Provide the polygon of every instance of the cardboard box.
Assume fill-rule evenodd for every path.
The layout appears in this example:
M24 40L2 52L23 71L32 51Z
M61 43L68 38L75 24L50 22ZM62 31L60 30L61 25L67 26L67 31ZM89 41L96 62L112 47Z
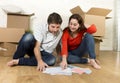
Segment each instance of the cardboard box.
M23 28L27 31L29 31L30 27L30 17L34 15L35 14L20 14L12 13L8 13L7 16L7 27L10 28L14 27L19 28Z
M87 12L83 12L83 10L78 6L70 10L72 14L77 14L81 15L84 20L85 24L95 24L97 28L97 32L92 35L95 36L104 36L105 34L105 22L106 16L112 11L110 9L96 8L92 7L94 8L92 8Z
M15 53L17 46L17 44L13 43L0 42L0 56L13 56L14 52Z
M100 37L94 37L95 43L95 50L96 56L99 56L100 48L100 42L102 42L102 38Z
M15 43L19 42L19 41L25 32L25 29L15 28L0 28L0 42L15 42Z

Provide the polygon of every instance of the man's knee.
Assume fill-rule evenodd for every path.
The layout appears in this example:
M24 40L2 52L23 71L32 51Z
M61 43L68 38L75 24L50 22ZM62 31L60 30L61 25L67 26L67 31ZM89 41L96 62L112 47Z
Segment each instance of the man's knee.
M25 33L23 36L23 41L26 42L30 42L34 40L35 40L33 34L29 33Z
M53 58L46 63L50 66L51 66L55 65L56 61L56 58L55 57Z

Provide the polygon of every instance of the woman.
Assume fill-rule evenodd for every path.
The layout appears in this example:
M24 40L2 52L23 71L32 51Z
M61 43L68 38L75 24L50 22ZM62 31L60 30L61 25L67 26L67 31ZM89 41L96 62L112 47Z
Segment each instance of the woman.
M62 42L61 50L62 60L60 64L63 69L67 67L67 64L85 63L89 63L90 64L96 69L100 69L102 67L98 64L98 60L97 62L96 58L94 44L94 39L92 35L90 35L96 32L96 26L93 24L89 26L85 26L84 23L83 19L82 18L79 14L73 14L69 19L68 27L67 27L64 29L61 42ZM89 57L90 58L83 58L84 54L85 54L88 53Z

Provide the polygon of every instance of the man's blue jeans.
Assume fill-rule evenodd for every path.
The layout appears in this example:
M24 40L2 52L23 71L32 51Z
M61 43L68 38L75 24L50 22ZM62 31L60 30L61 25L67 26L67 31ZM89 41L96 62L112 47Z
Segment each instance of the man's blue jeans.
M19 61L18 65L23 65L36 66L37 65L37 61L35 57L34 50L35 45L36 41L34 37L31 33L25 33L19 42L17 49L13 57L13 59L19 59ZM50 53L43 51L41 51L41 56L44 62L48 64L50 66L54 65L56 61L55 55L54 57L51 53ZM24 57L26 54L29 56L28 58Z
M88 59L87 58L83 58L84 54L88 53L86 54L88 54L90 59L95 59L96 58L95 49L95 45L93 36L91 34L87 33L87 35L86 33L81 43L78 48L77 48L74 50L69 51L68 56L68 60L67 58L68 63L72 64L77 63L88 63Z

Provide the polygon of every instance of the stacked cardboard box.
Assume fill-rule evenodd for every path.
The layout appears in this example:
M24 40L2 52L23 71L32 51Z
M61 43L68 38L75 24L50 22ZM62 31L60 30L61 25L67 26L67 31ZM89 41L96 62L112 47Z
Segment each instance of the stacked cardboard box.
M7 16L7 27L0 27L0 55L4 56L8 56L13 55L16 50L17 45L21 38L25 32L25 31L29 31L30 25L30 17L35 14L20 14L8 13Z
M97 28L97 32L93 34L93 35L95 39L95 49L96 55L99 55L100 45L101 40L102 42L102 38L105 34L105 24L106 16L112 11L110 9L98 8L94 8L94 7L89 10L88 12L84 12L80 7L81 6L77 6L73 8L69 11L73 14L77 14L81 15L84 20L85 24L95 24Z
M13 55L16 50L17 46L17 44L15 43L2 42L0 42L0 55L3 56L9 56Z
M18 28L22 28L26 30L27 31L29 31L30 27L30 17L34 15L34 13L30 14L20 14L12 13L8 13L7 16L8 16L7 19L7 27L11 28L15 27Z
M8 28L0 28L0 42L7 42L18 43L22 36L25 32L25 29L16 28L12 28L6 27Z

